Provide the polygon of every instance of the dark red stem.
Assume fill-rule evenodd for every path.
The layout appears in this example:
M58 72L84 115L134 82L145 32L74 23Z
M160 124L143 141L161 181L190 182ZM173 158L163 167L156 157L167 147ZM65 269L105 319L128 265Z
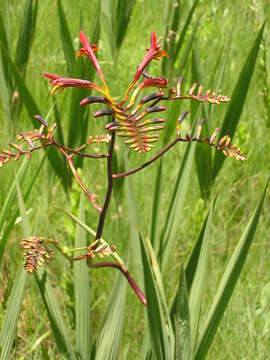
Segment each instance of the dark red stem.
M174 140L158 153L152 158L136 168L133 169L122 173L113 174L112 177L115 179L131 175L141 170L150 165L162 156L176 144L179 140L177 137L175 140Z
M147 305L147 301L144 295L138 287L135 282L133 278L129 272L127 271L129 270L123 269L123 268L119 263L115 262L101 262L99 263L91 264L90 267L93 268L99 268L110 267L115 268L121 271L126 278L133 290L142 303L146 306Z

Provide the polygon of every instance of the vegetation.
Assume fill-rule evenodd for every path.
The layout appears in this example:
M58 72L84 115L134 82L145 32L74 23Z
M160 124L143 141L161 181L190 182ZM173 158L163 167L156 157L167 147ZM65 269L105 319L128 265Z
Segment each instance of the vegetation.
M84 359L145 358L149 359L266 358L269 345L269 286L267 268L267 233L269 218L263 207L267 189L269 172L267 159L268 99L267 29L264 22L268 9L264 2L229 3L190 1L189 5L170 0L162 2L97 1L92 7L84 0L67 8L65 3L27 1L10 3L2 0L0 18L0 62L2 137L3 148L10 142L10 150L3 149L0 155L1 171L0 253L1 275L0 342L1 358L80 358ZM66 76L44 73L53 87L50 98L47 83L41 77L45 70ZM147 35L152 31L150 46L141 62ZM163 34L164 51L154 33ZM204 90L200 84L206 84L216 91ZM89 90L98 91L103 96L90 95ZM65 87L72 87L59 94L54 92ZM237 17L237 26L232 27L232 17ZM253 31L242 32L247 23ZM231 144L232 136L241 148ZM225 160L226 155L241 161ZM94 54L99 46L98 61ZM104 104L107 110L100 110L100 104ZM15 21L7 23L8 15ZM227 101L229 105L214 106ZM76 36L81 28L80 41ZM217 95L222 91L230 96Z

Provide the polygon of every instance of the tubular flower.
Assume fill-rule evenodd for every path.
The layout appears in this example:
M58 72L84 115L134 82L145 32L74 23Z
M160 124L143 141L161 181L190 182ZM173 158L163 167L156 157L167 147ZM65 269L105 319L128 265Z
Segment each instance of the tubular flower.
M105 92L103 88L90 81L81 79L62 77L57 75L51 74L46 72L45 74L44 72L44 76L50 79L50 84L54 87L51 91L51 95L55 94L56 91L68 87L81 87L85 88L94 89L104 94L105 94Z
M147 65L153 60L158 60L162 58L160 57L168 57L168 54L163 50L161 48L160 40L157 40L155 32L152 32L150 42L150 48L148 49L144 58L137 68L134 78L132 82L129 86L126 92L125 97L122 102L125 102L131 89L135 84L140 77Z

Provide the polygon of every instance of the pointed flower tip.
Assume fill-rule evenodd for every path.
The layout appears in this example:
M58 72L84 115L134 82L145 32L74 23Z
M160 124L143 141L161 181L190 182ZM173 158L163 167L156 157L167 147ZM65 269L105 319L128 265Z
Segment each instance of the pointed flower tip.
M51 80L54 80L58 78L58 76L47 72L46 72L42 75L45 77Z

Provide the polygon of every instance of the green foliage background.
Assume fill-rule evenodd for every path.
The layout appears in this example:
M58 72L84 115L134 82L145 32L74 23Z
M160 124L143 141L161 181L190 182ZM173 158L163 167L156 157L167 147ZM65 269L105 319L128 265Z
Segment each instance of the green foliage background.
M224 269L260 197L270 172L269 158L270 148L267 102L263 101L265 86L269 83L270 53L265 63L262 45L244 108L234 138L248 158L248 162L242 163L227 159L213 186L209 201L218 195L213 215L207 285L203 298L202 319L206 316ZM208 355L208 359L266 359L269 354L270 343L269 244L269 196L267 196L260 223L245 266ZM237 0L233 1L201 0L196 13L201 15L195 41L202 69L202 84L210 84L215 90L215 81L211 80L220 51L226 59L224 74L219 90L230 97L249 50L264 19L269 19L270 7L267 1ZM163 36L164 22L164 2L157 0L137 0L119 53L117 67L113 62L111 47L107 40L103 17L101 23L99 60L113 96L122 96L148 46L151 31ZM55 209L56 205L78 215L80 192L75 183L67 196L60 181L53 172L47 159L25 204L34 233L55 238L67 246L73 246L76 232L76 226ZM68 74L60 33L56 0L40 1L35 34L26 71L26 82L42 114L46 115L52 103L47 82L41 75L46 71L63 75ZM18 359L40 358L43 349L49 349L49 358L58 358L58 354L45 311L41 305L40 295L33 276L28 282L20 316L12 357ZM186 200L178 226L176 246L164 273L163 280L167 299L172 299L178 281L180 269L185 263L208 210L208 203L201 195L194 162ZM62 310L64 319L72 330L75 315L73 281L69 263L58 254L47 268L53 288ZM19 244L24 234L19 222L11 230L1 264L0 279L0 325L3 321L7 303L14 277L22 262ZM144 309L128 287L124 330L120 358L127 359L139 358L139 351L143 341ZM116 245L119 252L125 255L130 232L125 186L122 194L114 193L104 232L104 239ZM91 325L93 338L97 335L116 273L105 269L90 271ZM148 234L158 164L154 164L131 178L140 216L140 228L143 234ZM75 1L62 1L74 48L79 46L78 33L82 28L88 35L96 16L95 7L85 0ZM174 183L186 146L180 144L164 157L161 195L160 219L164 222ZM17 117L8 120L1 103L0 112L0 146L5 148L19 131L32 129L32 121L24 107ZM6 1L0 0L1 14L8 30L11 53L16 57L17 36L23 15L24 1L15 0L10 3L7 11ZM102 199L105 187L105 167L103 162L90 160L84 162L83 177L98 199ZM68 137L69 110L72 90L68 89L56 96L64 137ZM11 163L0 170L0 204L2 209L15 172L21 164ZM43 153L36 153L32 158L21 187L24 194L43 158ZM217 106L208 126L212 131L222 123L228 104ZM91 112L88 116L88 135L102 132L101 120L92 118ZM94 229L97 223L97 215L85 201L86 223ZM131 154L128 159L130 166L138 164L148 157ZM191 85L196 79L192 78L190 56L189 63L185 71L185 82ZM269 50L269 34L266 22L263 46ZM160 64L156 63L150 70L156 75L160 75ZM132 274L139 279L139 272L133 262ZM187 15L191 1L187 1L187 9L183 8L183 16ZM191 129L192 121L188 120L186 126L187 132ZM191 104L187 102L185 107L189 110ZM75 331L70 331L73 341Z

